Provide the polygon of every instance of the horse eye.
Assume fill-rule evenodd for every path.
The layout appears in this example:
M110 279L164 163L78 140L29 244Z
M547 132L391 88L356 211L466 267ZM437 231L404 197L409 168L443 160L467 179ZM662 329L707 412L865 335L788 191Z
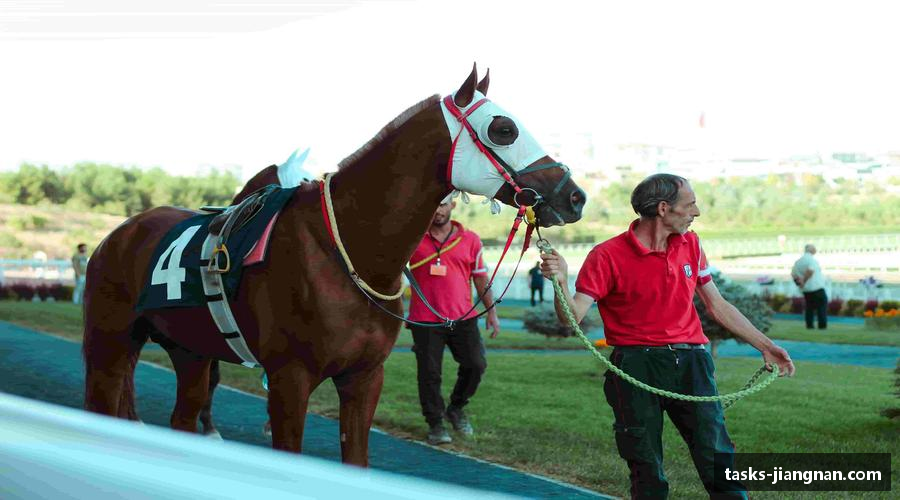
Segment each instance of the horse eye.
M514 121L508 117L502 116L495 116L488 128L488 134L491 142L499 146L505 146L513 144L518 136L518 130Z

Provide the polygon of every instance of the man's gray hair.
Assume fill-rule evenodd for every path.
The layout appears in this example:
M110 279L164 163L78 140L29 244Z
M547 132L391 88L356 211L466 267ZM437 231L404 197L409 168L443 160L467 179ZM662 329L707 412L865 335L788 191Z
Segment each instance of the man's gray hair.
M677 200L679 189L688 182L685 178L675 175L662 173L649 176L638 184L633 191L631 197L631 204L635 212L643 217L654 217L658 215L658 206L660 202L664 201L673 206Z

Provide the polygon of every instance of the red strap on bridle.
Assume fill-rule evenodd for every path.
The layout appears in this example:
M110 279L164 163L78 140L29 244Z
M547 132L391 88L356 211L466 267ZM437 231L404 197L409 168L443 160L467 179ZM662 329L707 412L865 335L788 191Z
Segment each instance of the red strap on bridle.
M515 235L524 217L526 206L520 206L519 210L509 233L505 246L489 281L487 287L489 288L492 284L501 264L513 241ZM522 251L523 254L527 250L530 238L530 231L527 231L526 236L526 241ZM530 224L529 229L532 227Z
M509 173L497 161L480 139L467 119L469 115L489 100L485 98L480 100L475 103L463 113L457 106L450 95L444 97L444 105L468 132L474 143L481 153L485 155L505 181L513 188L516 193L521 193L522 189L518 186ZM520 205L505 246L487 286L488 290L492 284L501 264L511 245L525 214L526 206ZM462 133L462 128L452 142L447 169L447 179L452 189L452 175L453 161L458 141ZM534 225L528 224L522 251L520 257L526 252L530 245L531 236L534 229Z
M496 160L480 140L469 122L467 118L470 114L488 101L485 97L474 104L464 113L456 106L451 96L447 95L444 99L445 106L467 131L478 149L484 154L504 179L517 193L522 192L522 190L515 182L510 175ZM453 142L448 163L447 172L448 183L453 187L452 182L452 174L453 160L457 144L462 131L460 130Z

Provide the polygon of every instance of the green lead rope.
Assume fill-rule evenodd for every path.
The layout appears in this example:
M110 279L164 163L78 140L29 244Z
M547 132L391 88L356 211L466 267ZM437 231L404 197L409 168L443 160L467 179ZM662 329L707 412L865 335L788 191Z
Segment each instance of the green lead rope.
M741 390L733 393L710 396L698 396L681 394L663 390L649 385L629 375L617 367L597 350L583 332L576 321L563 292L559 280L553 279L552 281L556 298L561 305L567 320L579 339L592 354L597 359L615 374L635 386L654 394L673 399L697 402L723 402L723 409L727 409L740 399L758 392L769 385L778 378L779 370L777 364L772 364L772 373L757 384L760 378L767 370L765 366L760 367L744 386ZM537 244L542 253L549 253L552 248L548 241L542 238Z

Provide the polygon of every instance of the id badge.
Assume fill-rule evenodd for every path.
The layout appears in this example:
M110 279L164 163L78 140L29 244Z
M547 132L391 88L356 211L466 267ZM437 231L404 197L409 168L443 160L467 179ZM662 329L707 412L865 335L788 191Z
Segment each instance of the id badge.
M443 265L438 264L434 264L430 266L430 276L446 276L447 272L447 267Z

